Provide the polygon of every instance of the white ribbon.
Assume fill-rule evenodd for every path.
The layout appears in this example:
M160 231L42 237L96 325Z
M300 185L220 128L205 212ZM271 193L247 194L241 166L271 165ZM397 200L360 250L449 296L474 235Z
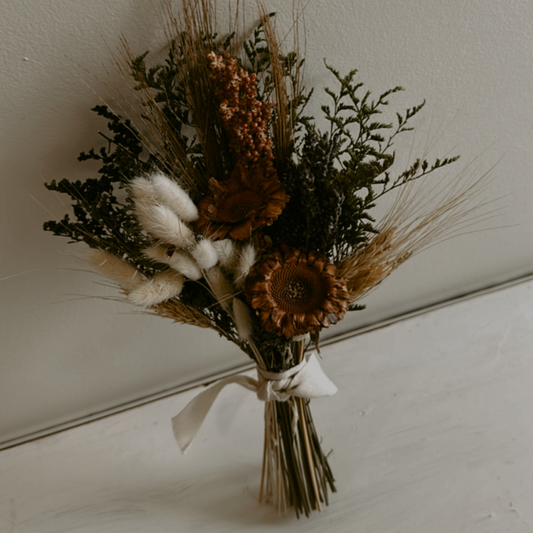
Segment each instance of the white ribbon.
M235 383L240 385L255 393L261 401L287 401L292 396L311 398L332 395L337 392L337 388L324 373L314 353L301 363L285 372L280 373L268 372L257 368L258 376L257 380L247 376L239 375L230 376L222 379L195 397L187 405L177 416L172 419L172 425L175 437L181 450L184 454L190 446L215 400L222 389L228 384Z

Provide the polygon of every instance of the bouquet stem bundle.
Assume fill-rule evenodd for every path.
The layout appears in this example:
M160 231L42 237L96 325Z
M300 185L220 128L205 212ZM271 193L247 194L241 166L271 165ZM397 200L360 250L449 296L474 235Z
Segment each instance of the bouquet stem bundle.
M263 463L264 473L262 477L260 502L263 494L284 514L289 507L293 507L297 515L304 514L308 516L314 510L322 511L322 504L328 505L328 487L332 492L336 492L333 475L326 456L322 450L312 417L308 400L301 398L292 398L286 402L268 401L265 406L265 445Z
M286 402L275 401L265 401L265 434L261 480L260 501L264 499L271 501L280 513L285 513L289 507L293 507L297 515L304 514L308 516L314 510L322 511L322 504L328 505L328 487L332 492L336 492L333 476L326 456L323 452L311 413L309 399L291 396ZM303 341L297 341L296 352L303 356Z

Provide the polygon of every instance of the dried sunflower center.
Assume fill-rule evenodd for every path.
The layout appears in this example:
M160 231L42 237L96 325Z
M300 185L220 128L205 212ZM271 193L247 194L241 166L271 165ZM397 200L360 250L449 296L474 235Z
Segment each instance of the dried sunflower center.
M239 222L247 218L252 212L256 212L260 210L262 202L261 197L256 193L252 191L243 191L229 196L219 208L218 211L218 220L225 222Z
M270 290L271 295L279 308L289 313L306 313L314 310L322 304L326 294L326 290L319 274L307 266L299 265L286 265L275 273L271 279Z

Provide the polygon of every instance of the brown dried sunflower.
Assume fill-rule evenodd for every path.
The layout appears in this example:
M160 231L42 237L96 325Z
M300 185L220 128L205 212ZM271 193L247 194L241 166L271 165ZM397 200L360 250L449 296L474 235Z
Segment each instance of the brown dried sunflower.
M252 230L265 225L270 225L281 213L289 198L285 193L283 186L277 178L271 177L265 177L260 167L250 169L238 164L230 177L220 182L213 178L209 180L210 193L198 202L199 217L196 223L196 228L213 239L222 239L229 235L234 239L241 240L250 237Z
M257 310L262 325L266 330L275 332L288 338L328 327L343 318L348 308L349 296L344 279L336 277L336 266L329 262L326 256L316 251L307 252L300 249L294 249L283 245L280 249L268 255L252 269L246 281L245 294L250 305Z

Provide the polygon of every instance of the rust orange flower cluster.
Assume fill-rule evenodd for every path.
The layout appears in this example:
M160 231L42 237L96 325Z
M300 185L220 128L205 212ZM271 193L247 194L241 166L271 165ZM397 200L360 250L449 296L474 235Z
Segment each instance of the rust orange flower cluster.
M274 159L272 148L272 142L268 134L268 125L270 120L272 104L259 101L257 97L257 82L255 73L250 73L238 65L237 59L224 52L218 55L211 51L208 57L215 94L220 103L219 112L226 131L229 137L229 145L235 153L237 160L244 167L261 167L265 178L275 176Z
M257 310L262 325L266 330L275 332L288 338L319 330L337 322L343 318L348 308L349 296L345 281L336 276L336 267L321 253L314 251L307 252L301 249L295 249L282 245L281 249L264 257L262 261L254 266L247 279L245 289L246 298L252 307Z
M212 177L209 181L209 194L199 201L199 217L196 224L197 229L213 239L222 239L228 236L238 240L249 238L253 230L272 223L281 213L289 199L276 175L272 150L272 142L268 134L268 127L271 105L258 100L256 87L257 83L255 76L238 66L237 59L224 52L218 55L211 51L208 57L215 94L220 103L219 112L237 163L232 173L221 181Z

